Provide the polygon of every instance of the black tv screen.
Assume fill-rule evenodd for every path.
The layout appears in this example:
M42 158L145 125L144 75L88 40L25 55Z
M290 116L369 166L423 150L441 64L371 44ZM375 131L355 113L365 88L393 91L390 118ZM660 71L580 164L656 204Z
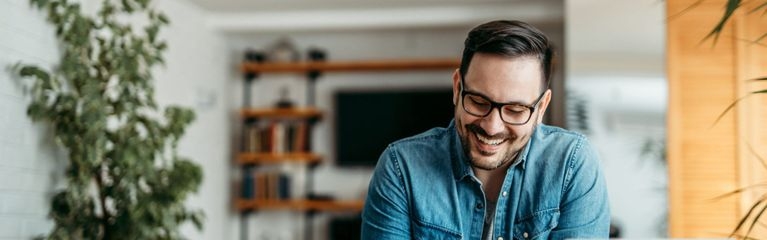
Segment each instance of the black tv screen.
M452 102L452 90L448 88L440 88L438 89L342 91L338 92L334 95L335 100L336 154L336 163L340 166L375 166L382 151L391 143L399 139L415 135L435 127L446 127L455 114Z

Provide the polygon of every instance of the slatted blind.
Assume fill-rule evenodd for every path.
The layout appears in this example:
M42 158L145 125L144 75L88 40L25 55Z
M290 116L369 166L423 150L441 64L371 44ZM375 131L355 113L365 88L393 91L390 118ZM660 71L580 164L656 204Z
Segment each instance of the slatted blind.
M716 24L724 12L725 0L708 0L684 13L676 15L699 0L667 0L667 13L670 17L667 21L667 67L669 86L668 131L669 193L669 229L672 237L723 237L729 233L761 192L749 192L745 194L717 200L713 198L741 187L764 181L765 169L749 149L749 145L767 159L767 97L752 97L745 100L714 125L716 119L730 103L752 90L767 87L765 84L745 81L758 76L767 76L767 46L749 43L745 39L755 39L767 32L767 16L761 18L760 13L746 14L763 1L749 1L733 18L714 46L711 41L701 42ZM767 235L757 232L762 238Z

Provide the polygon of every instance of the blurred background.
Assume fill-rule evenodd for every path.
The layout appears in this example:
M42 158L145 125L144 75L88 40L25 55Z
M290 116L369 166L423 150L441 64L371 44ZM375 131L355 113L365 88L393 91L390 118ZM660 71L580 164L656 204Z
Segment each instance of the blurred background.
M600 153L608 184L613 224L624 238L662 238L668 235L666 136L667 85L666 72L666 2L654 0L481 0L468 2L455 0L387 0L383 1L319 0L158 0L153 3L168 15L172 23L159 35L169 43L165 67L156 69L155 84L160 105L177 104L193 108L198 116L181 142L180 153L203 166L204 180L199 191L188 200L188 205L205 210L206 218L202 232L185 225L182 232L190 239L348 239L347 232L356 230L357 217L379 149L367 150L374 157L353 150L368 145L354 140L368 138L349 126L393 132L414 130L384 127L389 121L422 122L428 126L447 126L446 120L436 117L446 105L449 112L452 67L390 71L344 71L320 72L315 81L303 71L273 74L266 72L247 77L241 66L249 52L252 63L263 57L270 63L301 63L312 59L308 52L320 53L327 62L398 61L412 59L458 61L466 34L475 25L494 19L523 20L543 30L558 46L558 67L553 85L555 99L546 122L587 134ZM48 232L52 224L47 218L50 194L63 169L60 155L45 128L32 123L25 114L27 101L22 90L11 81L10 73L0 73L0 239L26 239ZM0 65L6 66L21 60L50 67L59 57L52 27L25 0L0 0ZM308 130L303 143L294 140L289 144L303 144L320 159L262 164L241 154L247 150L268 152L248 139L262 136L265 129L297 122ZM242 116L241 108L272 109L279 102L301 108L312 107L322 114L294 117L288 120L266 113ZM289 199L331 200L337 204L316 206L311 202L296 202ZM407 111L401 106L436 99L442 100L418 105L424 111ZM379 117L360 112L364 108L386 113ZM82 0L86 8L96 6L96 0ZM242 186L244 181L255 182L247 188ZM279 193L262 192L268 187ZM394 102L406 97L412 102Z

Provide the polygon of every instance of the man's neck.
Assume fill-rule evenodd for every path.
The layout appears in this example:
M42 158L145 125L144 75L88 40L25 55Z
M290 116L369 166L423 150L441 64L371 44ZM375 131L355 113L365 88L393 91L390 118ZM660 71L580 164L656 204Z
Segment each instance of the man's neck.
M483 189L485 193L486 198L494 202L495 202L497 198L504 181L508 168L516 161L516 155L512 161L508 161L501 166L495 169L491 170L486 170L474 167L472 167L474 173L478 180L482 183Z

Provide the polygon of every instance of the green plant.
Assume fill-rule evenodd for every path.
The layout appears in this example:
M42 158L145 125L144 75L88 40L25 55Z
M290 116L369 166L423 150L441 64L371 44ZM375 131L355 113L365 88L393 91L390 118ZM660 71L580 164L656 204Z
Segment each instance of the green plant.
M760 221L767 210L767 194L762 194L750 207L747 213L741 218L736 226L728 237L736 237L744 239L755 239L750 235L756 226L766 226ZM724 13L717 23L708 35L704 37L703 41L713 38L713 44L716 44L717 40L723 31L726 25L736 11L745 8L743 0L727 0ZM731 103L717 118L713 124L717 123L741 101L748 97L757 94L767 94L767 89L761 89L749 93L740 97ZM763 182L732 191L714 199L718 199L734 195L756 188L762 188L767 186L767 182ZM767 14L767 0L760 0L755 7L748 10L747 14L752 14L761 11L762 16ZM754 155L761 163L763 167L767 170L767 162L757 154L755 150L748 144L750 153ZM741 39L736 40L747 41L753 44L758 44L762 46L761 41L767 37L767 32L753 40ZM767 76L750 79L750 81L763 81L767 80ZM704 0L699 0L687 9L689 9L698 5ZM745 229L744 235L739 233Z
M201 211L188 209L182 204L189 193L196 191L202 179L202 172L199 166L177 155L176 146L185 129L194 120L194 113L189 109L178 107L158 108L154 98L151 69L164 61L162 55L168 44L158 38L159 29L169 23L167 17L150 6L150 0L103 0L95 17L84 14L79 4L70 0L29 0L32 6L47 13L47 20L55 27L61 50L61 60L53 70L46 70L36 65L18 64L14 68L20 76L30 80L27 85L31 99L26 112L32 120L50 125L56 142L64 148L68 156L68 165L65 171L66 187L53 196L49 215L56 225L46 238L53 239L179 239L178 227L190 220L199 230L203 216ZM148 20L141 30L137 30L126 19L146 16Z
M719 21L709 34L702 40L705 41L713 37L713 44L716 44L717 41L727 23L732 17L735 12L743 7L743 0L727 0L724 13L723 14ZM728 106L716 119L715 123L721 120L721 118L742 100L754 94L767 94L767 89L763 89L759 90L753 91L739 98ZM749 10L746 14L753 14L761 10L763 15L767 14L767 0L761 0L759 5ZM750 42L753 44L760 44L767 36L767 31L759 37L753 40L744 40ZM757 77L759 78L750 79L750 81L767 81L767 76ZM693 7L701 3L704 0L699 0L690 7Z

